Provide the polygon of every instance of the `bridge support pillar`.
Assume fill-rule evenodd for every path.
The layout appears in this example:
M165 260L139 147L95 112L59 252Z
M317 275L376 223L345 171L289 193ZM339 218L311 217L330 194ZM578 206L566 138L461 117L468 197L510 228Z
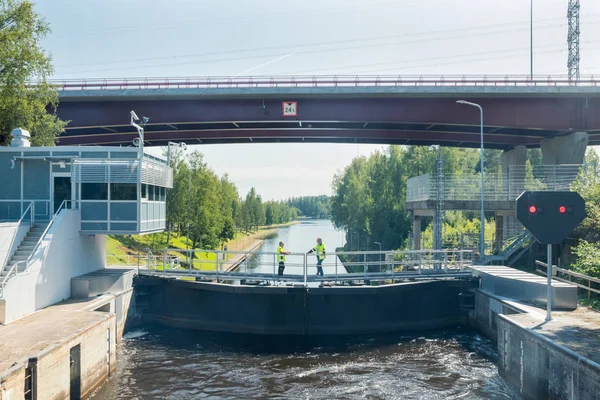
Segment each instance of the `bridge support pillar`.
M541 143L541 147L544 165L571 164L583 164L585 154L589 141L589 136L587 132L575 132L564 136L556 137L544 140Z
M413 220L413 241L414 239L413 248L415 250L420 250L421 248L421 216L417 215L414 215Z

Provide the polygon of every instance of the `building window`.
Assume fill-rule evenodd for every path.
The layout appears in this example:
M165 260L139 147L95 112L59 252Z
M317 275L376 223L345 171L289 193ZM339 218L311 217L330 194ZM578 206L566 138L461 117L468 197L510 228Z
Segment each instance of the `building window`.
M111 183L111 200L137 200L137 184L127 183Z
M108 200L108 183L81 183L82 192L81 196L82 200Z
M166 189L164 187L160 187L160 201L162 201L162 202L166 201Z
M141 190L142 192L141 197L142 199L146 199L148 198L147 193L147 185L145 184L141 184L142 188Z

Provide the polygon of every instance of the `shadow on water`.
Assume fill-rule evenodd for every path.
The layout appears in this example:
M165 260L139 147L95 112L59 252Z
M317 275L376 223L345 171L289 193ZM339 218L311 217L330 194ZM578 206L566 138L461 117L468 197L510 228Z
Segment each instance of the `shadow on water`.
M178 349L196 350L200 347L207 352L214 352L245 353L253 355L285 355L310 352L314 354L341 353L379 349L400 344L433 341L449 342L456 346L462 346L466 350L477 353L490 361L495 362L497 358L496 344L469 330L461 327L440 331L394 333L363 335L316 335L312 336L292 335L271 335L267 336L231 333L221 333L164 328L160 326L149 326L145 328L149 333L147 340L153 341L158 340L162 345Z

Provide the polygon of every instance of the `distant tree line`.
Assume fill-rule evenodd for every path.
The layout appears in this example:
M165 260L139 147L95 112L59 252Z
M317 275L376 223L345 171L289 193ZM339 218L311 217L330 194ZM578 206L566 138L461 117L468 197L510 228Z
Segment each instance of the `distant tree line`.
M329 197L325 195L319 196L308 196L291 198L287 200L287 204L291 207L298 209L301 215L305 217L321 219L329 218L331 213Z
M236 229L250 231L260 226L291 222L298 217L298 210L284 202L267 201L263 202L261 197L253 187L243 199L239 195L237 187L231 182L226 174L220 178L206 164L201 153L196 151L186 157L175 151L172 155L172 164L174 175L173 189L167 192L167 223L171 230L186 234L189 225L189 237L193 247L215 248L234 237Z

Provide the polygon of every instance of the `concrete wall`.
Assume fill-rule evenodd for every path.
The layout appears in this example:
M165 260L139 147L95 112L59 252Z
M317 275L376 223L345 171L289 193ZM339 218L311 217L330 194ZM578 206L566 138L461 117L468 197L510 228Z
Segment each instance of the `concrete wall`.
M56 219L54 225L50 229L38 251L34 254L31 265L27 272L16 276L10 279L4 291L5 307L4 320L0 320L1 323L6 323L34 312L45 307L71 297L71 278L105 267L106 236L102 235L91 236L79 234L80 220L80 210L63 210Z
M507 304L501 299L481 290L475 290L475 307L472 313L470 313L469 318L468 325L493 341L497 341L498 323L498 316L502 314L508 315L522 312L521 311Z
M35 365L35 373L37 400L53 399L62 400L70 398L70 349L77 345L81 345L81 397L83 398L89 394L115 371L116 365L116 319L114 315L107 315L105 319L88 329L56 345L45 350L36 356L17 365L0 377L0 400L9 400L24 399L23 393L25 372L28 364Z
M499 355L498 366L500 374L514 387L520 391L524 398L533 399L576 399L583 400L600 398L600 365L588 360L534 331L520 326L505 316L500 316L498 320L498 345Z

